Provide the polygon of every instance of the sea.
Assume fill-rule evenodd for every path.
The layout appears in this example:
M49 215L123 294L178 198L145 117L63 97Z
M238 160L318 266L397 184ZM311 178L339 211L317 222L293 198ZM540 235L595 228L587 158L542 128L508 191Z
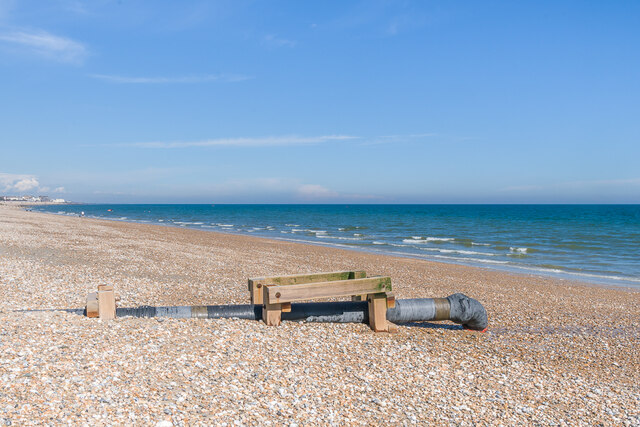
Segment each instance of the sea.
M136 204L70 204L34 207L34 210L66 215L134 222L255 236L435 261L613 285L640 287L640 205L316 205Z

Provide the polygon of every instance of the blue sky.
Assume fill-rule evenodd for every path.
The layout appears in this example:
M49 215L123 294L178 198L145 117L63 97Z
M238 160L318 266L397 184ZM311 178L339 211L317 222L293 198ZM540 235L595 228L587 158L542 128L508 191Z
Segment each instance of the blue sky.
M640 1L419 2L176 1L0 1L0 194L42 194L89 202L268 203L640 203Z

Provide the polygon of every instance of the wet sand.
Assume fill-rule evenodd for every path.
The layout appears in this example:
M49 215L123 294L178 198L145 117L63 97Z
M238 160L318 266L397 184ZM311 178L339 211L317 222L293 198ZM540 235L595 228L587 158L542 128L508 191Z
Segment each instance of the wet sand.
M235 423L247 425L385 424L492 425L535 424L554 425L640 425L640 290L604 287L561 280L257 238L178 228L42 214L0 204L0 424L65 423L177 425ZM121 306L248 303L246 280L250 277L354 269L391 276L397 298L443 297L459 291L479 300L489 312L489 332L482 334L445 322L400 326L397 334L374 334L365 324L310 324L285 322L281 327L268 327L260 322L240 320L117 319L109 323L61 312L17 313L13 310L82 307L88 292L95 291L99 283L113 284Z

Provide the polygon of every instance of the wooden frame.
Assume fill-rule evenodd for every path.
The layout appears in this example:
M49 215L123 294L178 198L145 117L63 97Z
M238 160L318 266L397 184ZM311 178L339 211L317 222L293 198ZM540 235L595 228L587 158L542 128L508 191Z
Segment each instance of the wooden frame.
M282 312L290 311L290 303L318 298L326 298L350 296L354 297L365 296L368 303L369 325L375 332L396 332L398 327L386 319L386 309L395 307L395 297L391 292L392 288L390 277L350 278L341 280L317 281L330 275L344 274L349 272L337 272L335 273L322 273L314 275L296 276L285 276L287 280L281 280L279 284L261 283L260 289L263 303L262 318L265 323L270 326L280 325ZM312 277L315 281L305 283L301 281L306 277ZM366 276L363 271L361 276ZM259 283L254 281L254 286Z

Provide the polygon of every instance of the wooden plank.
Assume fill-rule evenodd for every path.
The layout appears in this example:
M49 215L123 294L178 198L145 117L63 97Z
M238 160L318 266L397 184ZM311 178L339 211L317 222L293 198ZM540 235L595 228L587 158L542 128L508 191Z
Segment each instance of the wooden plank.
M248 279L248 289L250 293L250 298L251 304L263 304L262 294L263 294L261 287L266 284L285 285L291 285L305 283L312 283L333 281L366 278L366 271L338 271L334 272L329 272L309 274L303 274L252 278Z
M100 319L109 320L116 318L115 294L114 296L113 286L109 285L98 285L98 310Z
M376 277L369 278L345 280L326 282L298 284L283 286L269 286L263 295L264 301L271 303L280 303L307 300L315 298L325 298L377 293L391 291L391 281L390 277Z
M86 316L90 318L95 318L99 317L98 295L96 291L88 294L86 302Z
M263 300L266 302L263 304L262 315L262 319L266 325L271 326L277 326L281 324L282 304L278 303L274 304L267 303L268 299L266 295L268 291L269 285L262 286L263 292Z

